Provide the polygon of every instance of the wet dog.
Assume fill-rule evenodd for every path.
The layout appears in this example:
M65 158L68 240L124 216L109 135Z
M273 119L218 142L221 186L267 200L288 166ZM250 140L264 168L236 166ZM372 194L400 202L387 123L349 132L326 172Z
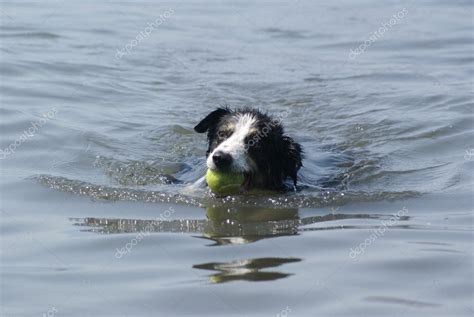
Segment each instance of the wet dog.
M281 117L274 118L257 110L248 108L233 110L226 108L220 108L208 114L194 129L198 133L207 133L209 145L206 153L207 159L207 167L212 170L241 173L245 176L241 189L246 190L257 188L275 190L284 190L297 187L297 174L302 165L303 152L301 146L290 137L285 134L281 121ZM286 183L288 179L292 180L291 184Z

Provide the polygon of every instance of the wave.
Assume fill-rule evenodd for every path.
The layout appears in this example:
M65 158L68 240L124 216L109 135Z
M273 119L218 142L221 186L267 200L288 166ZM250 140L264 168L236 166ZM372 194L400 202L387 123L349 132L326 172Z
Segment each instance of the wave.
M377 192L357 191L320 190L316 187L303 189L296 192L278 193L257 191L251 192L246 195L237 195L222 197L216 197L208 192L207 189L199 188L190 184L157 185L156 190L139 188L119 187L95 184L88 182L49 175L39 175L32 178L41 184L49 188L87 197L97 200L120 201L137 201L153 203L173 203L199 207L214 206L262 207L269 206L273 208L310 208L330 206L339 206L356 202L368 202L386 200L391 201L405 199L419 196L420 192L412 191L381 191Z

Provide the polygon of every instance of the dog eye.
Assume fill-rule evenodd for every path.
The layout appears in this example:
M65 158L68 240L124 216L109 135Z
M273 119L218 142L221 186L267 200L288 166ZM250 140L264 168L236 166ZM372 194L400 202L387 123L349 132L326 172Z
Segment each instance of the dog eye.
M232 131L226 130L220 130L222 131L218 131L217 135L219 139L225 139L231 136L232 135Z

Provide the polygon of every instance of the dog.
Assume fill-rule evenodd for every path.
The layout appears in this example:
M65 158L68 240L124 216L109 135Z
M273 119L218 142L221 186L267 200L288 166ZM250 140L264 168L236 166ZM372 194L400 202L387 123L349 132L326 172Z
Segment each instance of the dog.
M206 154L207 168L215 171L241 173L244 175L244 181L241 187L242 192L256 188L281 191L292 189L296 190L298 170L302 167L303 151L301 145L285 134L280 118L274 118L256 109L246 108L232 110L227 107L217 109L211 112L193 128L198 133L207 133L208 147ZM287 179L292 179L292 185L288 185Z

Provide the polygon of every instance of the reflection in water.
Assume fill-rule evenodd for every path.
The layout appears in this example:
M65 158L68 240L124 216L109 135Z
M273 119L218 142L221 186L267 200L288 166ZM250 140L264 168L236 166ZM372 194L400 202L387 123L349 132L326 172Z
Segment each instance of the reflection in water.
M333 226L332 221L348 219L372 219L387 220L391 217L395 217L399 220L409 220L407 216L399 217L388 215L364 214L329 214L321 216L315 216L300 218L298 214L298 209L281 209L246 207L211 207L206 209L207 219L180 219L168 220L164 219L154 220L127 219L87 218L71 218L75 225L88 227L85 231L100 233L104 234L169 232L192 233L198 234L198 238L213 240L213 246L250 243L263 239L283 236L296 235L300 232L310 230L336 230L358 227L338 224ZM220 272L209 276L211 283L219 283L238 280L253 281L266 281L288 277L290 273L260 271L266 268L279 266L288 263L302 261L297 258L258 258L238 260L226 263L208 263L193 265L197 269L213 270ZM366 229L371 227L365 225L360 227ZM324 222L329 224L324 226Z
M340 225L329 225L332 221L348 219L373 219L386 220L394 216L375 214L338 214L332 213L325 215L299 218L297 209L281 209L246 207L214 207L206 209L207 219L142 220L138 219L80 218L69 218L75 225L89 227L85 231L107 234L143 232L166 232L197 233L199 238L209 239L215 242L213 245L240 244L254 242L266 238L292 235L296 235L300 232L310 230L328 230L354 228L356 226ZM318 223L328 223L328 226L310 226ZM398 220L408 220L408 216L398 217ZM371 228L365 225L364 229Z
M257 208L251 207L228 208L220 206L222 207L211 207L206 209L206 213L210 226L208 231L204 232L201 237L216 242L212 245L237 244L241 244L253 242L266 238L290 235L295 235L298 231L298 209L294 208L288 209Z
M209 276L209 280L213 283L220 283L239 280L252 281L269 281L284 278L290 275L289 273L271 272L265 271L266 272L259 271L262 269L279 266L283 264L302 261L301 259L295 258L259 258L255 259L250 259L235 261L227 263L209 263L194 265L193 268L200 269L217 271L218 273Z

